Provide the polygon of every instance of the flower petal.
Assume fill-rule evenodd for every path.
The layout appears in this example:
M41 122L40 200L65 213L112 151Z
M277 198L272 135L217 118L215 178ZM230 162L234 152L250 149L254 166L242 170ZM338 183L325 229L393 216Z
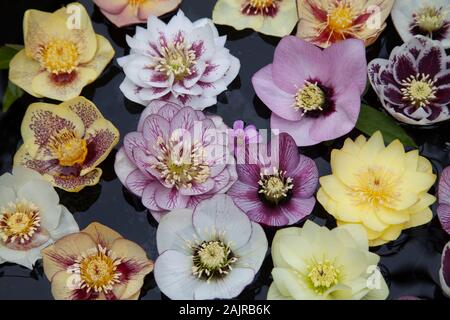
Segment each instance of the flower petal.
M32 83L34 78L41 72L40 68L40 64L36 61L26 56L25 49L23 49L14 56L10 62L9 67L9 72L8 79L13 83L21 88L31 95L35 97L41 97L43 96L35 92L32 88Z

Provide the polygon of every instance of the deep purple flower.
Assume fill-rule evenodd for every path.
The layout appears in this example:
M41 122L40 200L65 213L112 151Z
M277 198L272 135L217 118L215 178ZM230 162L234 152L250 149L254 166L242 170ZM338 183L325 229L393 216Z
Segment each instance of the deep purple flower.
M450 242L448 242L445 246L442 253L441 262L441 267L439 271L439 276L442 290L446 296L450 298Z
M276 48L273 63L263 68L254 75L252 80L257 96L272 110L271 123L271 128L289 133L295 140L298 146L314 145L324 141L334 139L346 134L354 128L359 114L360 106L360 97L365 88L366 80L366 68L365 49L363 40L350 39L331 45L328 49L321 50L314 45L292 36L288 36L282 39Z
M278 157L273 157L269 160L263 160L259 156L255 164L237 164L238 180L231 188L228 193L233 199L237 206L241 208L253 221L271 226L292 225L311 213L315 204L314 194L316 190L318 181L318 170L313 160L300 154L294 140L289 134L281 133L278 137L277 149L269 146L270 150L278 150ZM272 144L277 140L275 136L271 142Z
M395 118L405 123L419 125L426 125L443 121L450 118L449 106L450 102L450 59L447 55L444 48L440 42L421 36L417 36L401 46L394 48L389 59L376 59L370 62L368 68L370 82L378 95L385 109Z
M218 193L225 193L237 178L234 159L227 140L227 128L219 116L206 117L201 111L197 111L189 107L182 107L172 103L152 102L142 114L136 132L128 133L124 139L124 144L116 156L115 170L119 178L126 188L138 196L142 197L142 202L151 212L158 222L161 215L173 209L182 208L194 208L200 200L209 198Z
M439 183L438 192L438 206L437 211L439 219L444 230L450 235L450 166L444 169L441 175Z

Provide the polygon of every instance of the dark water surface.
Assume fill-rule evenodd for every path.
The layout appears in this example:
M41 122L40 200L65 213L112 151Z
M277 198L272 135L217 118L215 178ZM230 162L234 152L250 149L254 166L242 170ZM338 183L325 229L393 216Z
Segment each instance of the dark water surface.
M157 258L156 239L156 223L137 198L124 189L113 171L114 157L119 145L101 166L104 173L98 186L86 188L78 193L59 192L62 202L74 215L81 229L96 220L116 230L125 237L140 244L152 259ZM442 299L438 275L441 251L449 237L441 228L436 216L430 224L405 231L398 240L375 250L381 257L381 268L390 288L390 298L395 299L404 295L413 295L428 299ZM274 48L280 39L259 34L250 30L237 31L230 27L218 26L219 33L228 35L227 47L241 62L240 74L230 86L228 91L219 96L218 105L205 110L221 115L229 126L234 120L241 119L248 123L253 123L258 128L269 128L270 110L256 97L250 79L255 72L272 61ZM127 133L135 130L143 107L124 98L119 88L124 76L115 59L93 84L84 88L82 95L94 102L106 118L113 122L123 136ZM39 262L33 271L13 264L0 265L0 299L52 299L50 284L43 273L42 266ZM2 0L0 6L0 45L6 43L23 44L22 17L26 9L33 8L51 12L72 1L40 0L20 0L8 1ZM0 113L0 174L11 170L13 154L21 143L20 126L26 107L37 99L25 94L21 99L17 100L6 114ZM450 163L448 143L450 139L449 122L432 129L406 128L420 147L420 153L431 161L437 174ZM89 0L82 0L91 16L95 32L103 35L111 41L118 58L128 53L125 34L134 35L134 27L120 29L111 24ZM271 280L272 261L269 254L255 280L238 298L245 299L265 299ZM368 62L376 57L386 58L393 47L402 43L389 19L388 27L377 42L366 50ZM344 137L331 143L300 149L315 160L321 175L330 173L329 156L332 149L342 147ZM191 20L211 16L215 0L184 0L181 7ZM141 295L142 299L167 299L157 288L152 273L146 279ZM333 219L329 218L318 203L310 219L333 228ZM382 107L371 88L363 99L372 106ZM7 72L3 70L0 74L1 97L7 82ZM270 241L277 229L266 229ZM358 136L358 131L354 130L349 136ZM163 18L166 22L171 18L170 14Z

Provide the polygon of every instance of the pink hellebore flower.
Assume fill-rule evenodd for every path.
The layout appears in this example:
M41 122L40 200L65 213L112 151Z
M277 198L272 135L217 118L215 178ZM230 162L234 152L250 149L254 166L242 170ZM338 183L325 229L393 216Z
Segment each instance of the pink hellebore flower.
M366 64L364 41L353 39L345 40L332 45L326 49L322 50L311 44L295 37L289 36L282 39L276 49L273 63L263 68L256 73L252 80L257 96L272 110L271 123L271 128L289 133L294 139L298 146L308 146L343 136L354 128L360 111L360 98L365 88L366 82Z
M194 208L201 200L210 198L217 193L225 193L236 180L237 176L232 151L228 146L227 135L227 128L220 117L216 116L207 117L200 111L170 103L158 101L149 105L142 114L136 132L130 132L125 136L123 146L116 155L115 170L121 182L132 192L138 196L142 197L142 202L151 212L158 222L162 215L173 209Z

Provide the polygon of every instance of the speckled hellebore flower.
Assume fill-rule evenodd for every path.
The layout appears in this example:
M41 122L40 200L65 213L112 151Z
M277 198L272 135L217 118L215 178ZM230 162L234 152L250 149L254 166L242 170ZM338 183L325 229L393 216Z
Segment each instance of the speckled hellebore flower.
M106 18L118 27L120 27L140 23L145 23L150 15L159 16L163 15L177 8L181 1L182 0L93 0L96 5L100 8L100 10Z
M34 171L21 166L14 166L12 174L6 173L0 176L0 264L6 262L16 263L31 269L36 261L41 258L41 250L63 236L79 231L78 225L67 208L59 204L59 197L49 182L45 181L41 175Z
M115 171L123 185L133 193L142 198L143 205L149 209L158 222L162 215L173 209L184 208L193 208L203 199L209 198L218 193L225 193L237 179L233 151L228 145L227 136L227 128L220 117L216 116L210 117L189 107L183 107L175 104L158 101L149 105L142 114L136 132L128 133L124 138L124 144L117 154L115 164Z
M441 267L439 271L439 278L440 280L441 288L445 295L450 298L450 242L448 242L445 246L442 253L441 262Z
M201 110L217 103L216 96L227 89L227 87L237 75L241 64L238 59L231 55L225 47L226 36L219 36L218 31L210 19L200 19L192 23L181 10L166 24L154 16L149 17L146 29L137 26L134 37L127 36L127 42L131 49L130 54L118 59L118 63L123 69L126 76L120 87L125 97L139 104L146 105L155 100L161 100L173 102L183 105L191 106L197 110Z
M279 155L270 159L258 158L255 164L250 162L243 164L237 164L238 181L234 183L228 193L233 199L237 206L245 212L252 221L271 226L280 226L294 224L311 213L315 204L314 194L317 188L318 178L318 170L313 160L303 155L299 154L298 149L292 137L285 133L281 133L277 138L274 136L268 148ZM276 148L271 147L276 143Z
M392 50L389 60L377 58L371 61L368 66L369 79L383 106L397 120L410 124L419 125L427 125L450 119L450 58L440 42L421 36L416 36L403 45Z
M360 39L364 41L366 46L374 43L386 26L385 21L389 15L394 2L394 0L324 0L320 1L308 0L297 0L298 5L299 21L297 28L297 36L318 46L325 48L334 43L347 39Z
M213 19L214 23L224 25L229 25L238 30L249 28L267 35L282 37L291 33L298 21L296 4L296 0L218 0L213 11Z
M419 155L417 149L406 153L403 146L397 139L385 147L382 135L378 130L368 141L362 134L354 141L350 139L346 140L342 149L334 149L331 154L331 163L332 175L323 176L319 180L321 187L317 194L317 199L328 212L337 219L337 225L356 224L362 225L367 231L370 246L377 246L397 239L403 230L428 223L432 218L432 210L428 207L436 201L435 197L427 192L434 184L436 177L432 172L431 163L425 158Z
M259 270L266 255L268 244L264 231L257 223L251 222L245 214L235 206L231 198L226 195L217 195L210 199L200 202L195 209L175 209L162 218L157 230L157 245L160 256L156 259L154 272L155 280L160 290L171 299L193 299L197 300L212 299L230 299L239 295L245 287L251 283Z
M14 157L14 164L30 168L40 173L55 186L70 192L77 192L85 187L97 184L103 171L97 166L104 161L119 140L119 133L112 123L105 119L93 103L83 97L78 97L57 105L45 103L34 103L29 106L22 121L21 131L23 144L16 153Z
M320 227L311 221L307 220L302 228L291 227L277 231L272 243L272 255L274 267L271 274L274 280L269 289L267 299L272 300L382 300L387 298L389 290L383 277L377 267L380 257L369 251L367 235L363 227L356 225L345 225L330 230L325 227Z
M440 178L439 182L438 191L438 204L437 211L439 219L444 230L450 235L450 167L446 167L443 171Z
M64 101L71 99L80 95L83 87L92 82L98 77L114 55L114 51L108 40L101 35L95 34L88 14L83 6L78 3L72 3L52 13L31 9L25 12L23 24L25 48L18 52L11 61L9 67L9 80L30 94L36 97L45 97L57 100Z
M441 41L442 45L446 48L450 48L450 4L448 0L396 0L391 13L393 22L399 34L404 42L408 42L412 38L417 35L423 35L435 40Z
M343 41L323 50L291 35L282 39L276 48L273 63L263 68L254 75L252 80L257 96L272 110L271 123L271 128L289 133L295 140L298 146L307 146L334 139L346 134L354 128L359 114L360 106L360 98L365 88L367 69L364 44L361 40L352 39Z
M153 270L153 262L147 258L146 252L137 244L124 238L115 231L101 224L94 222L80 232L71 234L60 239L54 244L42 250L44 273L51 283L52 296L57 300L134 300L138 299L145 276Z

